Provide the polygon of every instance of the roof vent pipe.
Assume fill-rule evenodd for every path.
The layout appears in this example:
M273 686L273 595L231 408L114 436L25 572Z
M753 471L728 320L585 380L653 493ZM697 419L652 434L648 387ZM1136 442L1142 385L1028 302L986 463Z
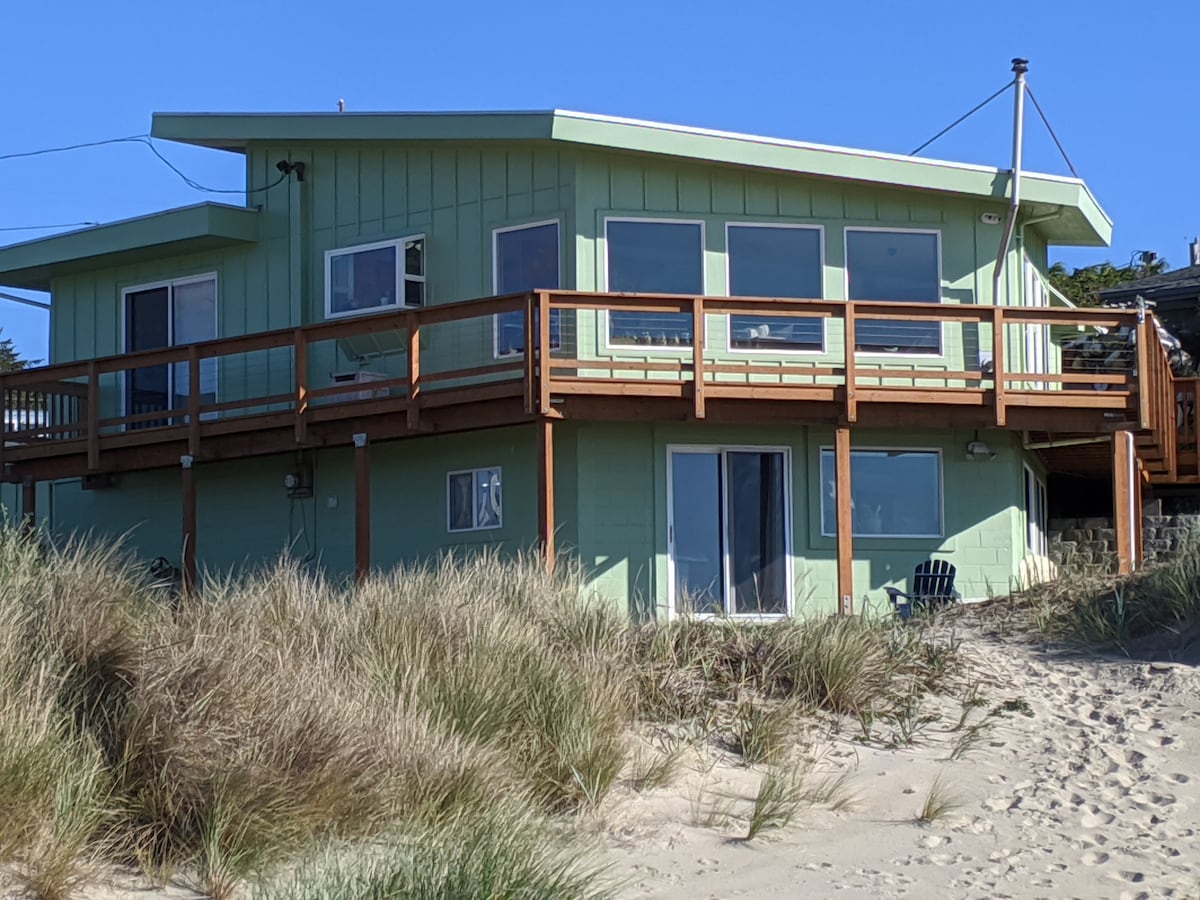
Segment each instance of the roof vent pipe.
M1190 245L1190 266L1200 266L1200 238L1196 238Z
M1028 60L1016 57L1012 61L1012 70L1015 74L1014 83L1014 123L1010 205L1003 235L994 269L992 305L1000 305L1000 283L1019 210L1020 196L1020 181L1023 141L1023 125L1025 90L1025 77L1028 70Z

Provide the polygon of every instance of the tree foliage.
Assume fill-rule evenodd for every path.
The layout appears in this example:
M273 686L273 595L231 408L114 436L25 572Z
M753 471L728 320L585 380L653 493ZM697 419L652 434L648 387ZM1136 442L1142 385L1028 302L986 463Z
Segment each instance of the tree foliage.
M1167 260L1152 255L1150 260L1119 268L1109 261L1073 270L1070 274L1061 262L1056 263L1048 270L1051 284L1078 306L1100 306L1099 292L1132 281L1161 274L1168 270Z
M17 351L11 338L0 338L0 374L23 369L33 364L31 361L23 359ZM4 331L0 327L0 335Z

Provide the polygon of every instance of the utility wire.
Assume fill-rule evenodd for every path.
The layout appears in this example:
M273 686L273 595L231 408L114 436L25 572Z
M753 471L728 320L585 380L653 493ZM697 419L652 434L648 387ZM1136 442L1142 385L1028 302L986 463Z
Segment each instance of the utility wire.
M1076 178L1080 177L1072 164L1048 119L1034 95L1031 89L1026 86L1027 93L1031 100L1040 117L1072 174Z
M277 180L263 187L252 189L222 189L212 188L199 183L183 172L160 152L149 134L144 134L51 148L0 155L0 161L31 157L107 145L125 143L137 143L145 145L161 162L182 179L188 187L201 192L217 194L255 194L267 191L275 187L288 178L289 172L283 172ZM23 230L24 226L19 228L1 229L0 230Z
M1002 94L1015 83L1015 79L1005 85L979 104L911 152L910 156L916 155L968 118L973 115Z
M87 222L65 223L46 225L10 226L0 227L0 232L8 232L32 230L47 230L64 228L94 226L101 223L88 220Z

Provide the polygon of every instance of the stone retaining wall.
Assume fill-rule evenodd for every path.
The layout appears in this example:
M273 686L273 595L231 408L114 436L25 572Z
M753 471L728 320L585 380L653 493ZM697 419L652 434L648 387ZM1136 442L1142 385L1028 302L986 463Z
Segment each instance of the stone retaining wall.
M1048 533L1048 551L1050 559L1059 566L1082 565L1102 565L1115 561L1117 552L1116 535L1112 518L1050 519ZM1143 541L1146 562L1171 556L1178 551L1191 533L1200 530L1200 514L1163 515L1157 503L1152 506L1147 505L1143 519Z

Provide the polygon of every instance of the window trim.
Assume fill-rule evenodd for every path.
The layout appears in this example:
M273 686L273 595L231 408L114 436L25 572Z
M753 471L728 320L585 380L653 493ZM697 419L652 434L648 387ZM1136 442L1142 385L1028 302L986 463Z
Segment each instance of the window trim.
M168 319L172 342L167 348L189 345L174 344L174 286L198 283L212 280L214 287L214 340L220 339L221 306L220 301L220 280L218 271L214 270L205 273L124 286L120 288L119 324L120 345L123 353L133 352L128 349L128 294L168 287ZM129 376L129 370L122 370L119 375L122 416L127 414L126 404L127 400L126 381ZM214 402L220 402L220 358L212 357L215 379ZM203 416L215 416L215 413L207 413ZM173 370L169 377L173 379Z
M943 449L939 447L909 446L873 446L852 446L851 451L851 473L853 473L853 454L857 452L895 452L928 453L936 455L938 462L938 515L940 527L940 532L935 534L899 533L894 534L864 533L853 532L852 537L856 539L871 540L919 540L942 539L946 538L945 503L945 474ZM826 531L824 496L823 498L824 481L822 470L822 460L826 451L834 453L836 448L831 444L821 444L818 449L817 468L817 478L819 489L819 535L823 538L837 538L836 520L831 531Z
M785 611L781 613L692 613L692 617L699 619L733 619L745 621L779 621L793 616L795 603L793 510L794 502L792 459L792 447L784 445L693 444L666 444L666 556L668 620L673 620L682 616L677 607L678 602L675 569L673 459L674 453L715 454L720 455L722 470L727 452L780 453L783 457L784 527L785 559ZM722 553L721 561L723 610L729 608L732 598L729 594L728 483L723 477L720 497Z
M699 296L706 296L708 283L706 268L707 240L707 225L704 219L647 217L624 215L604 215L603 220L603 268L604 283L603 292L610 293L610 262L608 228L610 222L634 222L650 224L677 224L700 225L700 237L701 289ZM610 310L602 309L602 350L608 354L638 352L643 345L611 344ZM695 340L700 339L702 351L707 349L707 316L703 336L693 336L693 344L685 347L647 345L653 354L692 354ZM688 294L672 294L662 296L693 296Z
M422 253L426 252L428 241L424 232L396 238L324 250L324 299L325 319L338 319L373 314L401 309L417 309L422 307L399 302L404 295L404 286L407 280L427 285L427 276L423 274L419 276L409 275L404 271L404 246L406 242L419 240L423 242ZM396 302L388 305L336 312L332 311L332 260L336 257L385 248L390 246L396 250L396 275L395 290ZM423 257L423 269L427 270L426 261ZM425 296L426 305L429 299Z
M821 224L743 221L725 221L725 290L726 296L732 297L731 280L731 267L729 247L729 229L739 227L762 228L799 229L816 230L818 234L819 259L821 272L820 283L820 296L812 299L825 299L824 273L826 256L825 226ZM815 350L738 348L732 345L732 313L725 317L726 335L726 352L733 354L766 355L774 356L781 355L813 357L826 354L828 350L827 331L827 320L825 316L819 319L821 332L821 347Z
M492 255L492 296L499 296L498 279L498 254L499 234L504 233L555 224L557 245L557 271L558 290L562 290L563 276L563 252L562 239L563 231L560 217L493 228L491 241ZM499 350L499 313L492 316L492 349L493 359L513 360L524 358L524 351L501 354ZM557 349L552 343L551 350Z
M944 305L945 301L943 270L943 242L941 229L888 227L882 226L844 226L843 233L843 300L849 303L850 279L849 252L849 232L879 232L925 234L932 234L936 236L936 249L938 296L937 304ZM891 353L880 350L855 350L856 357L878 357L886 360L907 359L943 360L947 358L946 321L939 321L939 350L935 353Z
M451 534L461 534L466 533L497 530L503 527L503 467L499 465L484 465L471 468L453 470L446 472L446 518L447 532ZM467 528L452 528L451 489L452 476L468 474L472 475L472 496L475 488L475 476L480 472L488 471L493 469L500 473L500 500L496 524L482 526L475 524ZM476 513L472 505L472 518L474 523Z

